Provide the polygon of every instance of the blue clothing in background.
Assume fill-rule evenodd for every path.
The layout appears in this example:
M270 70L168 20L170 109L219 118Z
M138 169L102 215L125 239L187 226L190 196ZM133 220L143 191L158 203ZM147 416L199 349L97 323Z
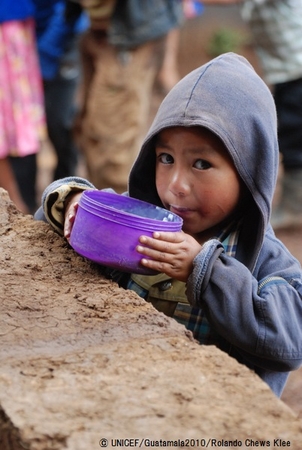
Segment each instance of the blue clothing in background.
M35 15L36 25L37 43L40 62L43 79L49 80L54 78L57 74L59 70L62 57L75 46L75 41L80 34L88 28L89 20L84 12L68 17L65 9L68 2L64 0L33 0L35 5Z
M1 0L0 5L0 23L12 20L22 20L31 17L33 17L34 13L34 6L32 0Z

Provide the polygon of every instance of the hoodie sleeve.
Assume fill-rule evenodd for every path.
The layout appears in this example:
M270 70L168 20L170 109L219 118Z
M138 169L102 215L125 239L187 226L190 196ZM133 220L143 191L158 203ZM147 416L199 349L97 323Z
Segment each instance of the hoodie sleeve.
M79 177L67 177L56 181L55 181L46 188L42 195L42 204L33 217L37 220L42 220L48 222L58 233L63 234L64 216L64 211L65 207L64 204L67 197L71 192L80 192L88 189L92 190L97 189L88 181Z
M284 273L273 271L258 281L244 265L234 258L226 255L220 241L212 240L206 243L195 259L193 272L188 280L187 293L189 302L193 305L203 308L210 323L222 337L235 347L245 360L249 361L252 366L257 366L265 369L285 372L298 369L302 362L302 291L301 278L287 277ZM300 273L296 266L296 274Z

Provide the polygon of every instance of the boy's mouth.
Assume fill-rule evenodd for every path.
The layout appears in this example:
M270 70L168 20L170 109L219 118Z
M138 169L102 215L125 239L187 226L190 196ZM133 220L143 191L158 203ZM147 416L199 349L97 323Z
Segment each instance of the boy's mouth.
M181 216L181 215L185 215L193 212L195 210L185 207L183 207L175 205L170 205L170 211Z

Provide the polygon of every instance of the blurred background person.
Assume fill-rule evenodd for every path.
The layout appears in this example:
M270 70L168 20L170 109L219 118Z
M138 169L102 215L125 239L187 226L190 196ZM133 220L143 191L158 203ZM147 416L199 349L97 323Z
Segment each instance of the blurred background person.
M280 199L273 211L271 221L275 230L279 229L298 226L302 226L302 1L292 0L244 0L242 9L243 19L249 24L252 34L255 48L261 64L264 78L271 87L274 97L277 111L279 148L282 155L283 176L281 176Z
M83 73L83 106L76 125L78 144L85 158L88 178L99 189L111 186L119 193L126 191L129 172L140 147L148 123L151 98L154 83L163 61L166 38L171 30L180 26L183 18L182 1L177 0L82 0L81 4L88 13L90 20L90 27L81 40L81 49Z
M36 35L39 58L43 82L48 136L56 155L56 163L53 175L53 180L76 174L78 159L78 150L74 141L73 132L73 124L77 106L77 91L80 79L81 70L79 58L78 42L81 34L87 29L89 21L80 4L69 0L33 0L35 7Z
M34 6L31 0L19 0L15 2L8 0L1 0L0 7L0 139L0 186L7 190L11 199L23 213L33 213L36 208L36 185L37 165L36 156L41 147L41 143L46 137L43 90L39 65L36 49L34 17Z
M298 0L203 0L203 4L222 4L241 3L241 10L244 21L249 25L255 50L262 68L262 76L271 89L274 97L277 111L279 148L281 153L282 169L278 191L280 190L271 218L271 223L275 230L296 227L302 227L302 1Z
M181 78L179 73L178 64L178 57L180 34L180 28L174 28L167 35L163 58L162 62L156 81L161 91L162 95L166 95Z
M178 61L179 51L179 46L181 35L181 28L177 27L172 29L168 34L166 40L163 60L157 78L157 83L163 95L166 95L181 78L179 71ZM202 14L203 10L203 6L201 2L194 0L181 0L182 3L184 19L187 20L192 19Z

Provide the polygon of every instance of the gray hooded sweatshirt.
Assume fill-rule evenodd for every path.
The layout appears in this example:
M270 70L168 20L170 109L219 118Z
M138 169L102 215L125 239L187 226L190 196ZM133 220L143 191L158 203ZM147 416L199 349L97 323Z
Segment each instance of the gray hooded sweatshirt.
M194 269L187 283L187 297L190 304L203 310L210 324L220 336L220 348L253 370L269 385L276 395L280 396L290 371L300 367L302 360L302 274L300 264L276 237L269 223L272 200L275 188L278 166L277 122L274 103L270 91L248 62L243 57L230 53L218 57L187 75L170 92L162 103L144 142L129 177L129 196L163 206L158 196L155 184L155 158L154 143L156 135L165 128L179 126L189 127L200 126L207 128L220 138L229 153L240 176L251 194L251 200L243 215L235 258L226 254L220 241L213 239L207 242L194 260ZM62 231L64 199L70 190L94 188L88 181L77 178L70 178L52 183L43 194L43 209L36 214L37 219L45 217L58 231Z

